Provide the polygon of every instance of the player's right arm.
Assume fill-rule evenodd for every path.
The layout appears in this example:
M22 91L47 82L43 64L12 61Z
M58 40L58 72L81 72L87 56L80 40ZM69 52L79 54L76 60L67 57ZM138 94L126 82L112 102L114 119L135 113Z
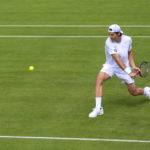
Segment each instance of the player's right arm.
M135 78L136 74L132 72L129 71L129 70L121 60L119 55L117 54L112 54L113 59L114 59L121 69L128 73L132 78Z
M115 47L110 40L110 39L109 37L106 41L105 46L105 48L109 55L111 55L113 59L114 59L121 69L125 71L127 73L133 78L135 78L136 74L131 72L131 70L127 67L125 65L121 60L119 54L118 55L117 51Z

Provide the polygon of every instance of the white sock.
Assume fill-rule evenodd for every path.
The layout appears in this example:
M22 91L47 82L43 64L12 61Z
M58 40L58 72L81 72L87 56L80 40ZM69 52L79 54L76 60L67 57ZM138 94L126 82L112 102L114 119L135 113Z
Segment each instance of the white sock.
M97 97L95 98L96 102L96 108L101 108L102 97L101 99L101 97Z

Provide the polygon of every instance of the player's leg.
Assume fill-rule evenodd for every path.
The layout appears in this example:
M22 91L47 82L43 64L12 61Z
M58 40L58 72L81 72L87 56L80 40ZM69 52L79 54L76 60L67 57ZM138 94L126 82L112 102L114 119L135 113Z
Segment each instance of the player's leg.
M144 89L140 88L136 88L136 87L135 83L128 84L126 83L129 93L134 96L143 95L144 93Z
M134 79L132 78L127 74L123 71L121 70L116 70L115 74L116 74L117 77L121 79L123 83L126 83L128 90L130 93L131 94L135 96L139 95L143 95L144 93L150 100L150 87L145 87L144 89L142 88L136 88L136 86L134 82Z
M94 118L92 117L97 117L97 115L101 115L105 113L104 112L101 104L102 102L102 90L104 81L108 80L108 79L112 77L110 75L106 73L101 71L98 75L96 81L95 93L95 97L96 105L92 112L89 114L89 117Z
M150 100L150 87L145 87L144 89L142 88L136 88L136 86L133 82L132 84L126 84L128 89L129 93L134 96L143 95L145 94Z
M134 82L134 79L130 77L131 76L127 74L127 73L120 69L116 69L115 72L116 76L120 79L121 79L123 83L126 83L128 90L130 94L135 96L139 95L143 95L144 93L144 89L140 88L136 88L136 86Z
M104 81L109 80L107 79L111 78L109 74L108 76L108 74L104 72L100 72L97 77L96 82L95 93L95 97L102 97L102 89Z

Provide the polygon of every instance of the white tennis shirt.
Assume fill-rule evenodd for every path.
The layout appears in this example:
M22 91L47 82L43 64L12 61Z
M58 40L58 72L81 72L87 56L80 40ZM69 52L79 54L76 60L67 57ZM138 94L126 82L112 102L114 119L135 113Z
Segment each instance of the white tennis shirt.
M113 67L118 67L120 68L114 59L113 60L112 54L117 54L119 55L121 60L126 66L127 67L129 67L129 65L128 52L131 51L132 47L132 41L131 37L124 35L122 35L121 38L121 42L119 43L111 41L110 37L107 38L105 45L105 50L106 60L105 64L110 65Z

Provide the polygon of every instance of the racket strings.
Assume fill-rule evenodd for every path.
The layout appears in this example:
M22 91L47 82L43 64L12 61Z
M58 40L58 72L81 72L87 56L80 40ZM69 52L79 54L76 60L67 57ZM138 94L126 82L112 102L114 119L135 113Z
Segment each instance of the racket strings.
M148 67L147 63L143 63L140 68L141 70L141 74L144 78L147 74L148 72Z

